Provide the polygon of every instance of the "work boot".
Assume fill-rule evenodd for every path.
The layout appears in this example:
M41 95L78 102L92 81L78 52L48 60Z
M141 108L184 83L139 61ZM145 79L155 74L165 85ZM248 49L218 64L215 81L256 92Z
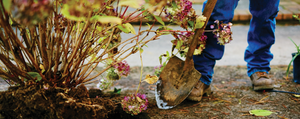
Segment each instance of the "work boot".
M250 76L251 81L252 79L253 90L258 91L256 90L260 90L273 89L274 88L273 84L273 80L269 78L266 72L256 72Z
M208 95L212 94L211 93L211 89L210 86L205 84L200 81L198 81L194 88L192 90L190 94L187 98L188 100L195 101L201 101L202 97L205 93Z

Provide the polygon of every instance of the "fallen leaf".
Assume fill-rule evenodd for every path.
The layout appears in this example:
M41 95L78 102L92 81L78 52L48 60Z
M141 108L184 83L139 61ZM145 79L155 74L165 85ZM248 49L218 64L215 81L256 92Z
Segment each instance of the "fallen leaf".
M193 113L203 113L200 111L196 111Z
M300 96L300 95L293 94L293 96L299 98Z
M283 116L276 115L280 118L283 119L289 119L287 118L286 118Z
M136 97L139 102L142 102L142 100L138 97Z
M145 81L150 84L153 84L158 81L158 77L154 75L155 76L152 76L148 74L148 76L147 74L144 80Z
M249 113L256 116L268 116L272 114L273 112L266 110L250 110Z

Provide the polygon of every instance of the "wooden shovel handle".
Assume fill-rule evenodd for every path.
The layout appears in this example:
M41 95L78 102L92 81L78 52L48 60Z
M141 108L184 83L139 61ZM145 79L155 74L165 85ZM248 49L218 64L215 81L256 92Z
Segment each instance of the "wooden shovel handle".
M186 57L185 66L184 64L184 69L189 68L192 66L194 66L193 57L194 49L195 51L198 41L198 40L203 33L208 21L209 21L209 19L214 8L217 1L218 0L208 0L206 5L205 6L203 13L203 16L207 17L206 18L206 20L204 26L202 28L198 29L195 30L195 34L193 38L187 53Z

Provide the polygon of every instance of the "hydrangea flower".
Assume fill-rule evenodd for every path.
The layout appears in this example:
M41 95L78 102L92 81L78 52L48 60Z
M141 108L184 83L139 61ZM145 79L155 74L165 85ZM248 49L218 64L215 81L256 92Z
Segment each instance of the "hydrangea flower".
M130 67L126 61L124 59L123 61L118 63L115 65L114 66L114 67L119 75L122 76L127 76L128 75L130 71Z
M113 66L114 67L107 70L107 78L110 80L118 80L122 77L120 76L127 76L130 72L130 67L126 61L125 60L123 61L118 63Z
M154 73L158 78L160 75L160 74L164 67L162 66L164 65L160 65L155 67L154 68Z
M149 102L148 103L148 99L147 99L145 94L143 94L137 93L135 96L134 94L127 96L125 96L121 103L123 110L127 113L133 115L131 116L136 115L140 113L144 110L146 110Z
M29 25L34 25L47 19L53 9L52 2L54 1L50 0L11 0L12 4L12 5L9 10L11 10L11 14L15 21L19 23L20 24L28 26Z
M183 21L185 17L189 15L192 8L192 2L188 0L181 0L178 2L180 2L177 6L177 8L173 6L171 7L167 7L165 11L166 15L168 16L165 16L173 20L178 21Z
M115 70L117 69L111 68L107 70L107 76L106 76L108 80L119 80L121 78L117 71Z
M97 85L97 87L101 90L105 90L111 87L113 83L113 81L111 80L109 80L105 78L101 79L100 79Z
M218 42L220 45L224 45L228 43L232 40L232 34L231 29L232 23L229 22L228 24L220 23L220 22L216 20L215 22L217 25L219 27L212 32L216 35L217 39L218 37Z
M180 51L181 56L186 56L186 52L187 53L189 48L187 46L189 45L187 44L189 40L193 38L194 34L193 32L183 32L180 34L178 34L178 38L172 41L175 46L176 44L176 49L180 50L181 52ZM199 39L198 44L195 50L194 55L198 55L202 53L202 52L205 48L207 37L204 33L203 33Z
M190 11L192 7L192 2L188 0L181 0L180 4L181 8L181 11L178 11L177 14L178 18L176 19L179 19L181 21L187 16Z

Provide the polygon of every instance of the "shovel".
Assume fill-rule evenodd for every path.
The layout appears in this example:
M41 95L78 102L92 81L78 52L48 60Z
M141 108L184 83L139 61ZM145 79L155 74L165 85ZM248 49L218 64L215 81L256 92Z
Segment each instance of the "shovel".
M197 43L199 38L202 34L213 10L217 0L208 0L208 1L205 7L203 14L207 19L203 27L199 29L196 29L195 34L191 42L190 41L191 44L187 53L186 57L186 61L182 61L182 60L175 56L172 56L163 70L160 75L159 79L156 84L156 100L158 108L163 109L169 109L174 107L179 104L183 101L185 100L200 78L201 76L200 72L199 72L194 68L193 55L195 48L196 50Z

